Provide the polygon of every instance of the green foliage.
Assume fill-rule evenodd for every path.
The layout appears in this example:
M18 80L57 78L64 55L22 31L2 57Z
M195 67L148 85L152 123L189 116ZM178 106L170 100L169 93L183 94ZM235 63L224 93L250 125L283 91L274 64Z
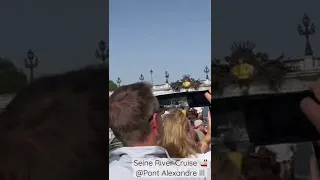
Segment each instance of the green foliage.
M113 91L118 88L117 84L111 80L109 80L109 91Z
M5 94L14 93L18 91L22 88L27 84L27 77L23 71L18 69L9 59L1 58L0 59L0 94Z

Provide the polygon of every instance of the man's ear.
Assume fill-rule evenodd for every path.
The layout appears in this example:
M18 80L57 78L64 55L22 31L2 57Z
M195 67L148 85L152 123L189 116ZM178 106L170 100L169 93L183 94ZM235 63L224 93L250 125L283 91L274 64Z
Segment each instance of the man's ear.
M157 130L159 127L157 119L157 115L155 112L152 117L152 119L150 123L150 125L153 131L154 128L155 129Z

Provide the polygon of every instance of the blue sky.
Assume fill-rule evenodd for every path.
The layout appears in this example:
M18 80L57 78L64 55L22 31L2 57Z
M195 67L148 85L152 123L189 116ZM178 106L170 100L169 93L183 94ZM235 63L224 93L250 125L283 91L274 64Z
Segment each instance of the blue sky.
M109 30L110 62L110 79L116 81L117 77L121 78L123 84L129 84L139 81L140 74L144 75L146 82L151 80L150 70L153 69L153 80L154 84L161 84L165 82L164 72L168 71L170 75L169 81L175 81L182 78L182 75L189 74L195 78L205 79L204 68L206 66L210 67L211 52L211 11L210 0L118 0L110 0L109 20L110 22Z

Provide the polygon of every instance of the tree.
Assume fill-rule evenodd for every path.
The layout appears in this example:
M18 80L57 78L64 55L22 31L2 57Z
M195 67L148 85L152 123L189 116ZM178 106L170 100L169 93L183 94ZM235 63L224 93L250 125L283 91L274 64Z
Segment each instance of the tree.
M111 80L109 80L109 91L113 91L117 88L118 88L117 84Z
M27 77L25 73L21 70L18 69L13 63L13 62L8 59L2 58L0 58L0 94L7 94L14 93L18 91L22 88L27 84Z

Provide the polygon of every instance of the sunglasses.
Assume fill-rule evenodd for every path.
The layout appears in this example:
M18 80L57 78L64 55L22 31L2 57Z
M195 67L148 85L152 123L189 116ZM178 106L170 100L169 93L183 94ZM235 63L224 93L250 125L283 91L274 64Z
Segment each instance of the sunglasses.
M154 114L160 115L161 111L161 109L159 109L155 111L148 120L149 123L152 121Z

